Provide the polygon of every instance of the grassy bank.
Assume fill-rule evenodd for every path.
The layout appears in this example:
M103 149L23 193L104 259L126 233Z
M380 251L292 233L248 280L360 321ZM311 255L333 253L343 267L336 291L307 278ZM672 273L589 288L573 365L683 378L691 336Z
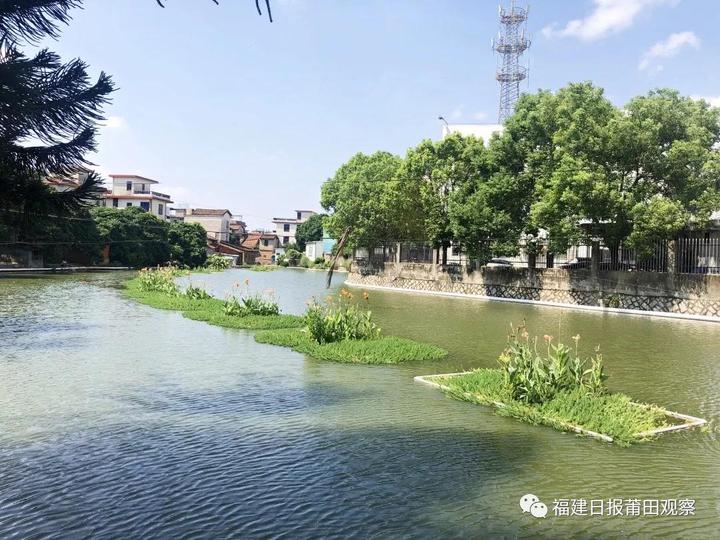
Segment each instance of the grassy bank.
M514 417L533 424L550 426L566 432L570 425L610 436L617 443L625 445L642 440L636 434L665 426L667 418L657 407L642 405L634 402L626 395L619 393L595 394L577 390L561 392L545 403L531 404L514 399L501 369L479 369L465 374L446 376L428 377L428 379L443 386L445 391L455 398L477 404L490 405L504 404L497 409L499 414Z
M394 364L412 361L423 361L440 359L447 355L447 351L435 346L395 336L383 336L373 339L345 340L321 344L316 341L305 331L298 329L284 329L263 331L256 334L255 338L257 342L287 347L320 360L349 363L380 364Z
M229 316L224 313L225 302L216 298L192 299L184 295L170 295L164 292L156 291L144 291L140 289L139 280L135 278L125 283L125 295L143 304L159 309L179 311L186 317L190 319L204 321L214 325L229 328L257 330L263 329L296 328L302 326L302 318L294 315L261 315Z

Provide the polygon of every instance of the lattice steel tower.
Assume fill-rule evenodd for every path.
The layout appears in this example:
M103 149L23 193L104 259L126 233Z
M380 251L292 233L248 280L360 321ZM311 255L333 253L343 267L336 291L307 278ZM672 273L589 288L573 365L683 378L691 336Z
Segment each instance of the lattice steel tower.
M528 7L517 7L515 1L512 0L508 10L503 5L499 5L499 17L501 27L497 37L492 41L492 47L501 57L501 64L496 73L496 78L500 85L500 96L498 122L502 123L513 113L514 107L520 93L520 82L526 79L528 74L527 68L520 65L520 57L530 46L531 42L526 36L526 24L528 16Z

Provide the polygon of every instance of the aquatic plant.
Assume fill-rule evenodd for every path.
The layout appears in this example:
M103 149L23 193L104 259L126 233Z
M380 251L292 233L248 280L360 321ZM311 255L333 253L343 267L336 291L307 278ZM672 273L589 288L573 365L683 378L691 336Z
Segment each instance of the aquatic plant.
M353 294L342 288L337 298L329 297L325 303L311 302L304 316L309 335L317 342L321 344L349 340L365 340L379 338L381 330L372 320L372 314L370 310L362 308L353 302ZM369 297L365 294L364 298L366 303Z
M461 400L479 404L496 406L498 414L513 417L534 424L547 425L563 431L571 430L573 426L612 437L613 441L621 445L627 445L640 440L639 434L667 425L665 415L659 408L634 402L626 395L619 393L594 393L581 388L559 391L543 403L530 403L513 398L513 391L507 383L506 374L500 369L478 369L467 373L429 378L434 382L440 384L451 396Z
M203 321L213 325L230 328L257 330L264 329L297 328L304 326L303 320L300 316L278 314L274 315L254 315L248 314L242 317L225 315L225 302L211 296L201 289L199 293L183 294L168 294L158 291L150 291L141 289L139 277L126 282L124 291L125 295L141 303L159 309L180 311L187 318Z
M205 300L213 297L203 289L199 287L195 287L189 284L184 293L186 297L192 300Z
M516 329L512 326L507 345L498 360L513 399L527 403L542 403L551 400L558 392L580 390L597 394L606 392L605 384L606 376L604 372L602 356L597 348L594 357L582 360L578 353L579 336L574 336L575 346L574 350L561 343L553 344L553 337L548 335L543 336L547 348L544 353L538 350L538 337L531 340L526 329L522 326Z
M280 314L280 309L278 303L271 299L263 297L262 295L257 294L250 296L244 296L239 300L235 296L231 297L225 302L224 309L224 314L228 316L242 317L250 315L268 316Z
M439 347L395 336L385 336L369 340L346 340L320 344L305 331L298 329L290 329L262 331L255 335L256 342L271 344L290 348L319 360L346 363L379 364L395 364L413 361L428 361L441 359L447 355L447 351Z
M138 286L141 291L150 292L157 292L166 294L172 296L179 294L178 288L174 280L180 272L174 267L164 267L153 269L146 268L140 270L137 277Z

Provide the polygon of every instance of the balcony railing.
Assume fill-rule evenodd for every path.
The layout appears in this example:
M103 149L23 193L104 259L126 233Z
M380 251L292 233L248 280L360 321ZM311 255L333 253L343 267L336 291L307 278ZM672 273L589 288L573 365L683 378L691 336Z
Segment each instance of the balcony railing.
M148 190L134 189L133 190L133 194L153 195L160 198L164 198L170 200L171 196L167 194L155 191Z

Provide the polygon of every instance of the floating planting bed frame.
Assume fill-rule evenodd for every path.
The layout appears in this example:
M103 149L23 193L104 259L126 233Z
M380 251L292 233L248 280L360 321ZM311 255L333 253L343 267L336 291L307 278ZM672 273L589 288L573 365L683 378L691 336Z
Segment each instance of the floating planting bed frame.
M681 423L645 431L633 434L635 438L640 440L666 433L690 429L707 424L707 420L667 410L661 407L654 407L668 418L681 421ZM471 371L453 373L419 376L414 377L414 381L426 385L448 392L452 392L452 388L435 381L439 379L470 374ZM548 418L552 423L561 425L569 431L588 436L608 442L614 442L614 438L606 434L595 432L570 423ZM507 407L505 403L493 399L478 393L463 392L464 397L472 398L500 409ZM649 408L648 404L632 403L639 407Z

